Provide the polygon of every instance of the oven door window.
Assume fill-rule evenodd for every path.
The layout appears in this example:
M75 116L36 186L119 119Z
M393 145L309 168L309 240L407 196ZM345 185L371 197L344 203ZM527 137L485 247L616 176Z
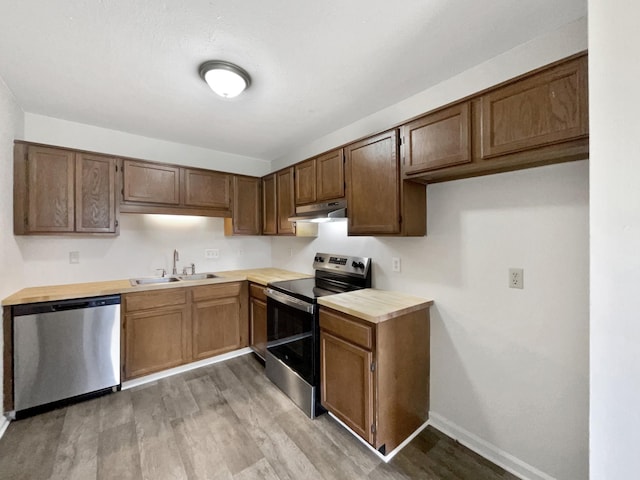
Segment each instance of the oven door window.
M313 333L315 328L313 315L283 304L268 297L267 302L267 325L268 335L267 350L278 359L289 367L311 385L315 385L314 371L316 356Z

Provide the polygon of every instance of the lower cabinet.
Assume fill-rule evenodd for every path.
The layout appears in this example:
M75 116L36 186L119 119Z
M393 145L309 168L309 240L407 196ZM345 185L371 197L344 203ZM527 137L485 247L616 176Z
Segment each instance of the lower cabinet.
M408 313L377 323L370 322L321 306L320 313L320 376L322 405L371 445L383 453L389 453L427 421L429 408L429 369L430 365L429 314L428 308Z
M250 283L249 288L250 316L250 347L264 360L266 355L267 333L267 299L262 285Z
M244 347L248 345L248 334L247 281L229 283L175 288L124 294L122 298L123 310L123 379L127 380L167 369Z

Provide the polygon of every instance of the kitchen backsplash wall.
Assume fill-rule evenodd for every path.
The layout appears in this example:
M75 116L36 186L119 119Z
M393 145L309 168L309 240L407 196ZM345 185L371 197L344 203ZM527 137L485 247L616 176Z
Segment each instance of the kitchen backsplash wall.
M173 250L178 249L180 259L177 264L180 273L185 266L195 263L197 271L219 271L232 269L270 266L271 240L267 237L225 237L223 231L223 219L202 217L128 214L121 214L120 236L116 237L86 238L24 236L16 237L23 263L25 284L31 286L117 279L154 275L160 267L171 273ZM205 249L219 249L219 258L215 260L205 259ZM79 252L79 264L69 264L69 252Z

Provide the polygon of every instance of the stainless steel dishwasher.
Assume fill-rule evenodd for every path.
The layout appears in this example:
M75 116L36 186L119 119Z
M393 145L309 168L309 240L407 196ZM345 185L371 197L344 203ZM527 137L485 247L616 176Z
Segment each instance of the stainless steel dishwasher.
M79 396L112 389L120 384L120 295L107 296L13 306L14 406L16 413L44 405Z

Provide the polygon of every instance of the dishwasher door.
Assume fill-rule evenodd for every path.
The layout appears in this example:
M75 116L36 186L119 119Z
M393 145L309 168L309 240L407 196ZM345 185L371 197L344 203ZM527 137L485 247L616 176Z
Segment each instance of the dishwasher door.
M120 384L120 295L13 306L14 352L14 409L18 411L114 387Z

